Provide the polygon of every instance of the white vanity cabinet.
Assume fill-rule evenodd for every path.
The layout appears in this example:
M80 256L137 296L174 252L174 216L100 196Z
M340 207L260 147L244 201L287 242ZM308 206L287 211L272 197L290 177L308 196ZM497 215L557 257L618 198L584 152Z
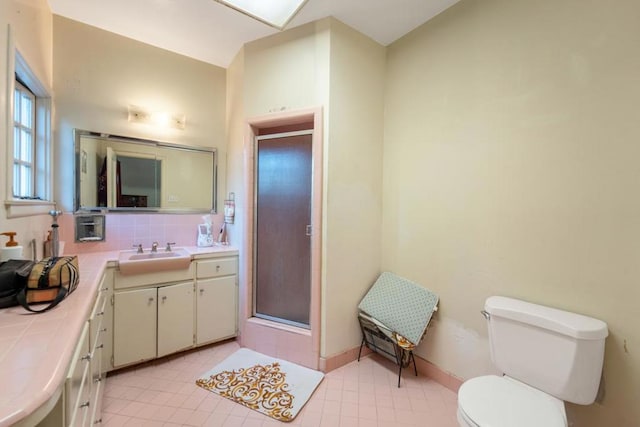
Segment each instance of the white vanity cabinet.
M114 362L108 368L118 368L164 356L183 350L237 336L238 314L238 259L236 250L222 252L202 253L195 255L188 269L130 275L124 275L116 270L113 276L113 347L107 351Z
M196 310L197 314L196 331L196 344L200 345L221 340L232 337L237 336L238 298L237 256L226 256L203 259L197 259L196 264Z
M113 367L117 368L171 354L194 346L194 291L193 268L191 265L188 269L166 273L154 273L126 276L116 272L114 279L113 318Z
M114 367L122 366L160 357L193 347L194 343L194 312L193 281L157 287L115 292L114 297Z

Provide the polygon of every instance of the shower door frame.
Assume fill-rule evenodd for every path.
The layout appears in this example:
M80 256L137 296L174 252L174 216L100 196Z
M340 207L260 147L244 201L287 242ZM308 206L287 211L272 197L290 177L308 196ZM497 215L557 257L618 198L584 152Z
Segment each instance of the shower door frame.
M293 362L314 369L320 369L322 255L323 223L322 210L324 201L323 188L323 147L324 135L322 106L303 109L286 111L249 118L246 123L244 139L245 194L246 211L243 215L246 233L244 237L244 252L246 256L242 258L240 294L240 344L244 347ZM311 300L309 329L277 322L253 316L254 260L254 236L255 230L253 221L255 205L254 185L255 173L255 138L268 129L279 127L286 130L312 130L312 170L311 247ZM310 127L299 127L304 124Z
M254 231L253 236L254 240L253 245L253 284L252 307L252 315L256 317L272 321L306 329L311 329L310 325L311 319L311 300L309 300L308 312L309 320L309 324L302 323L280 317L270 315L263 313L258 313L257 302L257 293L255 290L258 285L258 270L256 266L258 259L258 194L257 188L259 184L257 178L254 178L254 211L253 226ZM254 177L259 169L259 146L260 141L287 138L294 138L300 136L310 136L311 152L311 167L309 171L311 181L311 185L309 189L309 198L310 206L313 206L313 133L313 129L276 133L254 137ZM313 225L311 218L311 212L309 212L308 226L311 233L306 235L309 237L309 283L305 283L309 288L311 294L311 241Z

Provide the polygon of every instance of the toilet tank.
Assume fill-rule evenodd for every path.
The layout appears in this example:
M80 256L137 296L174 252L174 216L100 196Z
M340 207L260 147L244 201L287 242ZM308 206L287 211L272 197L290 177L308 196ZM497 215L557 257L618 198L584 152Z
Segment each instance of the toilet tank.
M600 381L604 356L604 346L608 331L606 323L594 318L510 298L497 296L486 299L485 310L488 314L488 327L491 356L494 365L506 375L552 395L562 400L585 405L593 403L596 397Z

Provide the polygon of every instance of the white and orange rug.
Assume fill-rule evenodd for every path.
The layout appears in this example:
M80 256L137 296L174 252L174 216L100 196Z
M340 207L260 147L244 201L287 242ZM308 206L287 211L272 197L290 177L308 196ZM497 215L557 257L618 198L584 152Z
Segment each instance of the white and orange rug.
M305 404L324 377L323 373L282 360L261 354L245 348L241 348L213 368L196 381L197 385L228 399L280 421L289 422L293 420Z

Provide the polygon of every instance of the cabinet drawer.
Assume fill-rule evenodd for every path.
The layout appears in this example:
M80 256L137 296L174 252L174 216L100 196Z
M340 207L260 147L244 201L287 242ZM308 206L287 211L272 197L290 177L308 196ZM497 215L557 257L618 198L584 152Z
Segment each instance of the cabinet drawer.
M94 341L92 341L90 349L91 353L91 374L92 379L96 371L101 377L103 371L102 364L103 353L105 337L105 333L106 327L104 327L102 322L101 322Z
M72 419L79 406L88 400L88 393L90 386L88 383L90 359L89 352L89 340L88 325L85 324L72 359L71 365L67 377L65 384L65 399L66 413L71 415L67 419Z
M100 292L89 319L90 327L89 333L91 349L93 349L97 342L99 333L103 328L103 320L105 313L105 308L107 300L105 292Z
M86 380L91 383L90 394L90 409L91 421L89 425L91 426L101 418L102 394L104 381L101 367L102 363L102 344L99 344L93 351L91 362L91 372L90 379ZM99 340L103 339L100 334Z
M67 417L67 421L69 421L68 426L71 427L87 426L90 416L91 409L90 392L90 387L88 383L83 385L77 404L72 410Z
M233 275L237 273L237 258L220 258L208 260L198 261L196 269L197 278L202 278L222 276L229 275Z
M102 401L103 387L104 381L93 384L92 393L93 398L90 409L91 414L91 418L89 426L91 426L102 423Z

